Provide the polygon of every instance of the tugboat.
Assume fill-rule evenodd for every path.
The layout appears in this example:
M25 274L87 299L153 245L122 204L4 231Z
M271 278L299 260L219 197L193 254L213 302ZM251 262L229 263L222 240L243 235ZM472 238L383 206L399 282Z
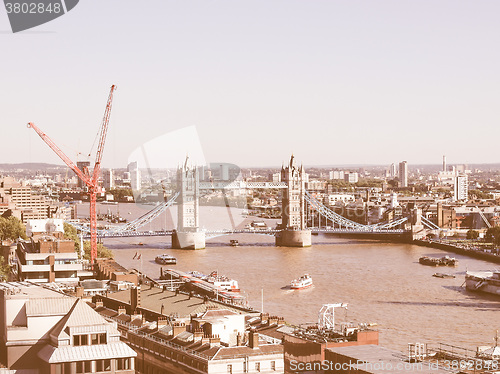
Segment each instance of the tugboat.
M309 287L313 285L312 277L308 274L304 274L304 275L297 279L292 280L290 286L291 289L303 289Z
M170 255L166 254L162 254L157 256L156 255L155 262L156 262L160 264L176 264L176 258Z

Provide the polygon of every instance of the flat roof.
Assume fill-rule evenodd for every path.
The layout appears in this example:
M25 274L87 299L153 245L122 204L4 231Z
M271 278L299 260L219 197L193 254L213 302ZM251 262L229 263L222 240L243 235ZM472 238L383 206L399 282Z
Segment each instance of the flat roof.
M352 358L355 368L364 372L375 374L379 374L411 372L421 372L419 373L431 372L437 374L451 373L443 368L431 366L431 363L426 361L414 363L409 363L407 355L401 352L376 345L362 345L358 346L334 347L325 350L345 357ZM329 360L326 354L325 359Z
M193 314L203 313L212 308L219 309L226 309L238 314L261 313L256 311L246 311L224 303L220 303L210 299L205 302L203 298L195 296L190 296L183 293L176 293L172 291L163 291L156 287L148 288L141 288L140 295L141 307L161 314L163 304L163 314L166 315L174 314L180 317L188 317ZM108 294L108 298L117 300L130 305L130 298L131 290L124 290Z

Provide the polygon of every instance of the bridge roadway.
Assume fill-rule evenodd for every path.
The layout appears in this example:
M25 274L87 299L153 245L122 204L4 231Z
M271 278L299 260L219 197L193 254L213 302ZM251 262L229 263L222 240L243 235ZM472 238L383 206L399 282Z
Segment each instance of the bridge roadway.
M199 184L199 189L201 190L240 189L284 189L288 187L287 182L255 182L237 181L227 182L221 181L205 182L201 181Z
M402 234L407 231L401 229L384 229L362 230L357 230L341 228L311 228L311 233L328 233L351 234ZM148 237L167 236L172 235L174 230L162 230L160 231L128 231L104 232L98 233L98 238L111 238L134 237ZM274 235L282 230L274 229L236 229L234 230L210 230L204 231L207 237L237 234L249 234ZM83 239L89 239L91 235L84 235Z

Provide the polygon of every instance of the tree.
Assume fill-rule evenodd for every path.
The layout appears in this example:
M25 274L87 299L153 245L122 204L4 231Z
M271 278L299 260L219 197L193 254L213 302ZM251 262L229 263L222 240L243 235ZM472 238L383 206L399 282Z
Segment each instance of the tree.
M4 240L8 239L15 240L19 238L26 239L26 231L25 227L20 220L13 216L6 218L0 216L0 240Z
M481 191L476 189L472 189L468 191L468 194L469 198L474 199L474 198L479 199L492 199L492 195L486 192Z
M114 257L113 251L103 245L102 243L98 243L97 248L97 258L108 258L113 259ZM84 244L84 259L89 260L90 260L90 256L91 248L90 241L86 241L82 244Z
M69 224L65 222L64 225L64 236L66 239L70 239L74 241L75 243L75 251L78 252L80 251L80 241L77 232L76 228Z
M479 236L479 232L475 230L471 229L467 231L466 238L469 239L476 240Z
M8 263L3 256L0 256L0 281L4 282L9 280L9 276L11 269L10 265Z
M499 245L500 243L500 228L499 226L495 226L488 229L485 236L485 240L488 242L495 243L493 244Z
M125 198L130 196L133 197L133 193L131 188L118 188L114 189L111 189L108 191L107 192L113 195L115 201L123 201L127 199Z

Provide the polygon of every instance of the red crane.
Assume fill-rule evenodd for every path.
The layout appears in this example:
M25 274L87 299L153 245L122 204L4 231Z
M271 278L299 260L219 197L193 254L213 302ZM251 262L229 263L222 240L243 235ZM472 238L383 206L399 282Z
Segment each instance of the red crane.
M101 165L101 161L108 127L112 104L113 94L117 86L112 85L110 90L104 115L100 129L99 144L96 156L95 163L92 175L88 169L80 170L65 154L50 138L31 122L27 124L28 128L33 128L37 133L54 152L65 162L68 167L72 169L88 188L90 203L90 224L91 246L91 264L94 264L97 257L97 225L96 202L96 196L100 189L98 181Z

